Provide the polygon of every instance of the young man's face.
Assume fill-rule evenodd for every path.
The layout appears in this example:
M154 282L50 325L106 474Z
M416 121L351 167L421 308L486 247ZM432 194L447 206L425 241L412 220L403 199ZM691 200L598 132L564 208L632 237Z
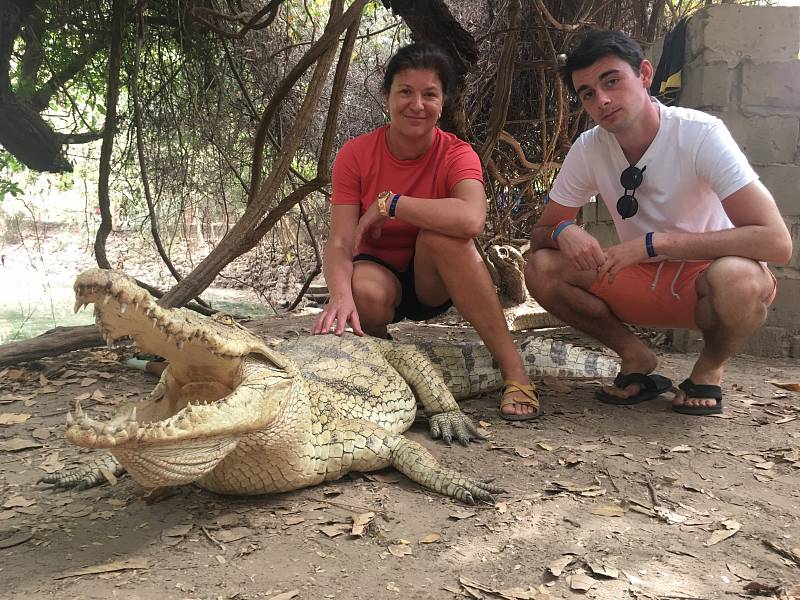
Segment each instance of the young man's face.
M573 72L572 77L574 87L583 106L598 125L612 133L621 133L634 124L645 106L650 102L649 89L653 74L652 64L646 60L642 61L638 76L629 63L613 55L605 55L590 66Z

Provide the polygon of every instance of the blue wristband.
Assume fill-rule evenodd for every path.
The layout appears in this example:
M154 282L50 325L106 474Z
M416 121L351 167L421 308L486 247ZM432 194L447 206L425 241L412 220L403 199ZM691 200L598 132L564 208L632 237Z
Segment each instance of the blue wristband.
M394 194L391 199L388 211L388 215L389 219L394 220L396 216L395 214L398 201L401 196L400 194Z
M555 242L557 238L565 228L576 223L574 220L564 220L558 223L551 233L551 240Z
M645 237L645 243L646 249L648 256L652 258L658 256L654 249L652 240L654 232L648 232Z

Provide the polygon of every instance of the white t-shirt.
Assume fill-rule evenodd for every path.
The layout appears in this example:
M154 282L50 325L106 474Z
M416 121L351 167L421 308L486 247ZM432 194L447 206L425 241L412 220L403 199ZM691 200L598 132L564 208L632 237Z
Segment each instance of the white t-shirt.
M583 133L571 148L549 194L551 199L564 206L582 207L595 195L600 194L613 218L620 240L625 241L642 236L648 232L685 232L696 233L729 229L733 227L720 201L759 178L721 120L700 111L681 107L668 107L659 103L660 117L659 129L656 136L636 166L641 169L646 166L642 183L635 193L639 210L634 216L624 220L617 214L616 203L624 191L619 175L630 165L614 135L597 126Z

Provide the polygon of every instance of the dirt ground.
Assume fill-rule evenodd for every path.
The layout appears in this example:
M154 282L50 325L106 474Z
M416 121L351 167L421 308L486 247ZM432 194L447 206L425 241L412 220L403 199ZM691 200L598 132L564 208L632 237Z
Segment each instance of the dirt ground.
M218 496L187 485L151 498L128 477L84 492L54 492L36 481L44 474L88 459L90 454L69 445L63 438L64 415L77 397L94 417L107 417L123 398L143 397L157 382L153 376L123 366L133 351L101 349L74 353L0 371L0 598L353 599L559 598L646 599L800 597L800 395L769 382L800 382L797 362L738 357L732 362L723 387L726 409L722 418L694 418L670 412L668 396L634 407L611 407L594 401L595 380L539 380L545 414L539 421L516 425L499 419L496 397L482 397L463 403L463 410L482 425L488 439L466 448L430 440L425 419L419 419L407 435L428 447L446 465L473 476L495 477L507 490L494 505L466 506L424 490L393 470L354 475L319 487L274 496L241 498ZM402 326L392 331L401 342L420 336L459 340L472 335L462 327ZM311 317L263 321L257 327L268 339L304 333ZM666 353L660 371L677 382L687 376L694 356ZM366 525L360 535L353 535L354 521ZM536 334L570 335L565 329Z

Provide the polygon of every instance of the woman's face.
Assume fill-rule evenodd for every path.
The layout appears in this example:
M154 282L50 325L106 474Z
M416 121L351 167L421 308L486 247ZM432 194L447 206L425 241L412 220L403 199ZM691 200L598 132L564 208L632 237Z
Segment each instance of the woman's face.
M431 133L441 115L444 98L442 84L438 75L435 71L427 69L407 69L397 72L394 76L391 87L386 99L392 131L411 137L419 137Z

